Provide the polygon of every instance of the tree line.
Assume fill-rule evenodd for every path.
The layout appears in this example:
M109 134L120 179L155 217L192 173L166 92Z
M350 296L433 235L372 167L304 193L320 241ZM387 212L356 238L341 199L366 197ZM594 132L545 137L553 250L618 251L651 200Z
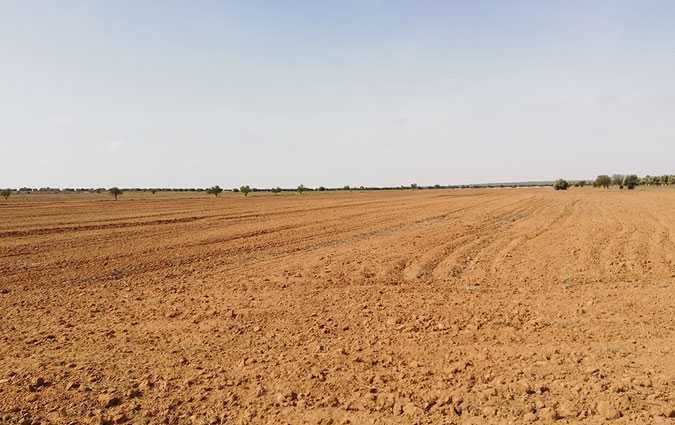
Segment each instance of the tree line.
M670 175L652 176L648 175L641 177L635 174L622 174L604 175L596 176L596 180L580 180L569 182L564 179L558 179L553 185L556 190L564 190L573 185L578 187L582 187L587 185L602 188L608 188L614 186L620 189L626 189L631 190L638 186L666 186L675 185L675 175Z
M451 189L505 188L553 186L555 190L566 190L572 186L578 187L591 186L603 188L614 186L624 189L633 189L638 186L666 186L675 185L675 175L652 176L648 175L641 177L634 174L615 174L611 175L598 175L595 180L571 180L559 179L555 181L545 181L456 185L443 185L439 184L424 186L413 183L409 185L391 186L364 186L352 187L348 185L337 187L329 187L321 186L314 188L300 185L295 188L283 188L279 187L267 188L258 188L244 185L237 188L225 189L217 185L207 188L120 188L116 187L108 188L59 188L45 187L37 188L23 187L16 189L0 189L0 196L6 200L14 193L105 193L109 193L115 200L125 192L149 192L153 194L160 192L203 192L216 197L225 192L241 193L246 197L253 192L264 192L277 194L284 192L296 192L301 194L307 191L312 192L337 191L365 191Z
M300 185L295 188L283 188L279 187L265 188L258 188L247 185L225 190L218 185L207 188L121 188L117 187L105 188L61 188L45 187L37 188L23 187L16 189L0 189L0 195L6 199L13 193L29 194L34 193L49 193L53 194L64 193L109 193L115 200L124 193L131 192L149 192L153 194L160 192L203 192L216 197L225 192L241 193L246 197L250 192L264 192L277 194L284 192L296 192L301 194L305 192L356 191L414 190L487 188L551 186L552 182L516 182L514 183L494 183L459 185L443 185L439 184L424 186L413 183L409 185L391 186L352 186L346 185L339 187L331 187L321 186L314 188Z

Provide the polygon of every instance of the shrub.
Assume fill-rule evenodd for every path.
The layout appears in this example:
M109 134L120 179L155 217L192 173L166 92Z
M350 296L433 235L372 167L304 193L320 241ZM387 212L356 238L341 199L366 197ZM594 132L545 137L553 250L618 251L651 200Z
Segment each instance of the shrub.
M348 191L350 190L350 186L349 185L345 185L343 188L343 190L347 190Z
M0 196L1 196L6 200L10 197L11 193L11 190L7 189L3 189L5 190L0 191Z
M631 175L626 175L622 183L627 189L631 190L635 188L639 183L639 179L637 175L633 174Z
M214 197L218 197L221 192L222 194L223 190L219 185L216 185L212 187L206 189L206 193L214 195Z
M117 187L113 187L109 189L108 192L113 196L114 200L117 200L119 195L120 195L124 192L122 190Z
M602 187L607 188L611 185L611 179L609 176L605 175L600 175L596 178L594 186L598 187Z
M569 186L569 184L566 180L562 179L558 179L554 184L554 189L557 190L567 190Z
M243 186L242 185L239 189L240 192L244 194L244 195L246 198L251 191L251 188L247 185Z
M280 187L276 187L272 189L271 188L272 193L277 194L283 191L282 190Z
M304 185L302 184L301 184L297 187L296 191L300 194L302 194L306 189Z
M326 188L323 186L321 186L317 189L320 191L326 191Z

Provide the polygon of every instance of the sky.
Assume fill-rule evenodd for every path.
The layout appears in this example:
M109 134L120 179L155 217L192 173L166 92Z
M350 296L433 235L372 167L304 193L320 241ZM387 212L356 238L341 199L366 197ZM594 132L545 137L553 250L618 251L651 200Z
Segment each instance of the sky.
M0 187L130 187L283 186L392 186L415 183L422 185L588 178L604 173L675 174L675 2L646 0L408 1L138 1L0 1Z

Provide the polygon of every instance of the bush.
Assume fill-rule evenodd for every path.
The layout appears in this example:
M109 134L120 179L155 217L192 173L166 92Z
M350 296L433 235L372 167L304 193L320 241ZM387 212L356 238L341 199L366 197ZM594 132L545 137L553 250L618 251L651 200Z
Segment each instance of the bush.
M206 189L206 193L214 195L216 197L218 197L219 194L223 192L223 189L218 185L216 185L212 187Z
M298 189L296 189L299 194L302 194L306 189L304 185L302 184L301 184L296 188Z
M318 191L326 191L326 188L324 186L320 186L318 189Z
M569 184L566 180L562 179L560 179L555 182L553 187L554 187L555 190L567 190L569 186Z
M113 196L114 200L117 200L119 195L120 195L124 192L122 190L117 187L113 187L109 189L108 192Z
M635 188L639 183L639 179L637 175L631 174L633 175L626 175L622 183L627 189L631 190Z
M247 185L243 186L242 185L239 189L240 192L244 194L244 195L246 198L251 191L251 188Z
M282 190L280 187L276 187L272 189L271 188L271 192L275 194L277 194L283 191Z
M596 187L600 187L607 188L610 186L612 181L610 177L606 175L598 175L596 179L594 184Z
M7 189L3 189L5 190L0 191L0 196L1 196L6 200L10 197L11 193L11 190Z

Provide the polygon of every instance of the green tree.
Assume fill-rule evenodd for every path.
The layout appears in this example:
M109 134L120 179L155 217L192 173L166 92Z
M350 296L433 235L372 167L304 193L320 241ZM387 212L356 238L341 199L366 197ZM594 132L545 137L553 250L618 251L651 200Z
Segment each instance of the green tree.
M114 200L117 200L119 195L120 196L123 192L123 191L117 187L113 187L109 189L108 192L113 196Z
M623 186L630 190L634 189L639 183L639 179L637 175L633 174L631 175L626 175L622 183Z
M343 188L343 190L345 190L349 191L351 189L349 185L345 185Z
M611 178L611 181L612 185L617 186L622 186L625 176L620 174L613 174Z
M567 190L569 186L569 184L566 180L562 179L558 179L554 184L554 189L557 190Z
M321 186L317 189L320 191L326 191L326 188L323 186Z
M301 184L297 187L296 191L300 194L302 194L306 189L304 185L302 184Z
M612 180L611 179L608 175L600 175L596 178L594 186L599 187L608 188L611 184Z
M0 191L0 196L1 196L6 200L10 197L11 193L11 190L7 189L2 189L4 190Z
M240 192L242 192L243 193L246 198L251 191L251 188L247 185L246 185L239 187Z
M218 197L221 192L222 194L223 190L219 185L215 185L215 186L208 188L205 190L207 194L211 194L215 196L213 197Z

